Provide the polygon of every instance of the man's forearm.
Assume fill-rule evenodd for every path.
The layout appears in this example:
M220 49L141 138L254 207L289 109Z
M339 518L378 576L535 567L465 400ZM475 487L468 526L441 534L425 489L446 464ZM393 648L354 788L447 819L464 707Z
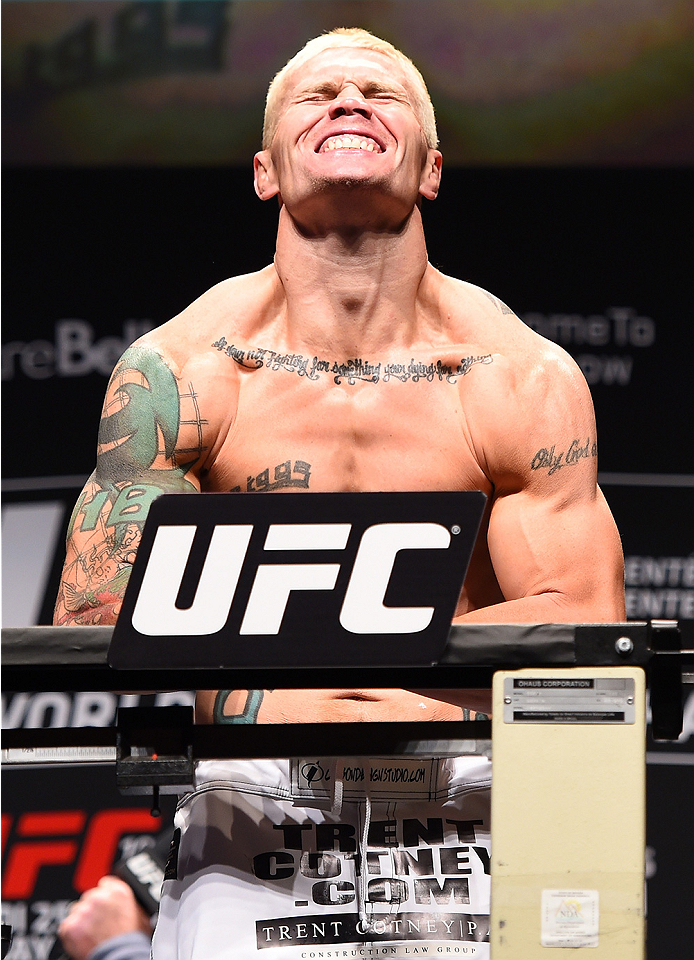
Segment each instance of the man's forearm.
M546 623L619 622L625 619L624 597L619 593L578 600L562 593L552 592L502 602L466 613L453 619L454 624Z
M55 615L52 623L56 626L111 626L115 625L117 618L117 613L115 613L113 607L87 610L83 613L67 614L63 616Z

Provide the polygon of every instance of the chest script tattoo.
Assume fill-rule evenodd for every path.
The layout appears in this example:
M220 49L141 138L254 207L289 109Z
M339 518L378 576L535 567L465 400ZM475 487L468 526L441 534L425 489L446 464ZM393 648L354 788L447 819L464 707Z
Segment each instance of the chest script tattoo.
M440 359L435 362L421 362L411 358L409 362L397 363L374 363L361 359L350 359L343 363L333 360L306 357L300 354L285 354L263 348L243 349L227 342L224 336L211 345L242 366L251 369L265 368L273 372L282 370L312 380L319 380L324 375L332 375L336 384L346 383L352 385L359 381L375 383L396 380L403 382L433 381L437 380L455 384L459 377L465 376L473 365L493 363L492 355L471 356L463 358L455 365L443 363Z
M571 442L568 450L556 453L556 444L548 448L540 448L532 459L530 467L533 471L547 469L549 477L566 466L574 466L584 459L597 457L597 442L592 442L587 438L585 444L577 438Z

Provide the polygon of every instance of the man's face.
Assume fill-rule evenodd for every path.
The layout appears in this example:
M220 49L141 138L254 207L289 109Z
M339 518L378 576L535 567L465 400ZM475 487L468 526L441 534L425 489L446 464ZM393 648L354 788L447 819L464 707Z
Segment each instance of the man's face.
M347 187L354 203L354 189L367 188L372 202L376 196L390 198L391 206L409 212L420 194L433 199L438 189L440 153L427 148L425 137L415 113L415 93L407 73L396 60L372 50L348 47L327 49L293 71L286 79L278 110L279 120L270 149L256 155L256 190L263 200L277 194L293 213L308 202L311 210L317 197Z

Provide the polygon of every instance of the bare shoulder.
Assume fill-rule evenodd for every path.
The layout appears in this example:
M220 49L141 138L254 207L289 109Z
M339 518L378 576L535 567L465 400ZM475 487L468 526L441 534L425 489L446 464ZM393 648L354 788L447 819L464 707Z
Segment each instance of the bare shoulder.
M206 292L174 318L146 334L129 347L114 369L108 389L103 414L107 417L134 395L138 398L137 411L152 410L152 416L161 419L161 409L165 409L171 422L169 447L176 447L178 460L184 455L192 459L191 475L200 475L217 451L234 422L239 385L237 366L228 362L216 346L224 335L243 338L272 313L274 268L222 281ZM130 403L130 415L135 416L135 407Z
M486 379L489 388L503 393L509 401L514 399L532 402L557 391L566 391L577 396L589 396L585 378L573 359L562 347L538 334L525 324L504 301L492 293L474 284L439 274L439 308L450 320L452 338L471 343L492 356L495 367L495 377Z
M533 331L499 298L478 286L441 275L438 298L439 308L450 320L451 336L470 345L470 350L491 358L483 376L468 384L464 400L466 422L481 465L492 481L498 483L501 475L528 475L543 458L537 452L554 450L555 457L562 451L588 450L591 460L596 455L597 445L594 412L589 388L579 367L564 349Z
M142 347L156 351L173 367L181 371L187 366L196 365L209 353L210 348L223 332L228 336L230 332L245 339L267 319L277 298L277 281L274 267L269 266L260 271L226 279L209 289L173 318L137 341Z

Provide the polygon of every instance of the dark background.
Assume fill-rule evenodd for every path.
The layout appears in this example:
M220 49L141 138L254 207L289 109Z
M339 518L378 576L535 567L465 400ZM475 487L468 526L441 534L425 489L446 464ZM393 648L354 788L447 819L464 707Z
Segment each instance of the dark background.
M693 180L689 169L596 168L445 168L441 195L424 209L430 259L441 270L489 289L522 317L560 342L587 368L597 411L601 471L691 474L693 466L689 375L692 363ZM96 428L107 377L103 372L60 374L50 360L26 347L23 361L11 344L54 343L56 321L77 318L94 326L94 339L121 336L126 321L158 325L173 316L213 284L229 276L261 268L272 259L276 221L275 202L263 204L254 195L250 162L247 168L5 169L4 182L4 477L91 473ZM604 383L587 357L632 362L629 383ZM585 322L608 314L608 343L586 343ZM622 310L627 322L612 320L609 310Z

